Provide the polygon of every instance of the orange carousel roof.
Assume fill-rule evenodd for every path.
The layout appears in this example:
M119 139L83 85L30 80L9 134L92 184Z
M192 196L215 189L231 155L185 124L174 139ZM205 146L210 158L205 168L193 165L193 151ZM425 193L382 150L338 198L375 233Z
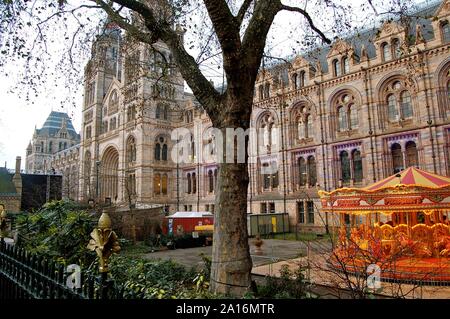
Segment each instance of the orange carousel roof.
M377 182L369 186L361 189L365 190L374 191L382 189L387 187L391 187L395 186L399 184L406 185L413 185L432 188L439 188L445 186L450 185L450 178L438 175L424 171L414 167L410 167L399 173L400 177L397 177L398 173L387 178Z
M373 211L385 213L416 211L426 211L430 213L434 210L450 210L450 177L441 176L418 169L414 167L410 167L397 174L391 176L364 188L342 188L334 190L330 192L319 190L319 194L322 204L322 211L345 212L356 212L363 213Z

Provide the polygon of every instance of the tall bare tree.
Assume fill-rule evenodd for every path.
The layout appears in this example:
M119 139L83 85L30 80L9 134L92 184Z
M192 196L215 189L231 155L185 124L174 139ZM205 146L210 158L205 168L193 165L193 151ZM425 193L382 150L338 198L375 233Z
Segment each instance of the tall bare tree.
M10 33L16 27L26 29L30 17L24 18L22 13L38 7L43 12L52 12L47 18L39 18L37 40L45 43L46 37L43 33L43 24L53 18L67 24L66 16L73 16L79 23L77 28L71 28L75 34L88 30L89 19L82 20L81 10L93 10L102 11L131 37L150 46L160 40L164 42L170 49L178 69L195 96L209 116L214 126L225 132L225 128L249 128L255 82L267 49L269 34L277 14L287 10L298 15L299 27L307 33L299 42L316 44L331 43L330 38L350 29L349 19L346 13L349 8L338 1L329 0L321 1L239 0L107 0L86 0L72 8L68 0L20 1L2 0L0 4L2 8L2 34ZM219 167L218 190L215 203L216 211L212 263L211 288L213 292L241 295L250 288L252 263L249 251L247 229L247 191L249 180L246 155L246 163L227 163L224 159ZM202 17L209 21L193 36L207 38L197 60L188 52L192 43L185 43L173 24L179 23L188 29L194 29L198 19L190 16L203 11ZM2 37L2 57L0 66L4 66L6 56L19 55L28 60L35 50L26 50L27 39L21 32L13 34L19 37L21 41L10 41L11 37ZM201 70L201 61L219 55L226 90L219 92ZM75 36L68 41L69 53L76 45ZM362 3L369 9L377 7L373 0ZM213 42L217 44L217 52L212 52ZM325 11L329 13L329 18L319 15ZM30 78L31 82L35 83L40 79ZM385 0L393 4L401 1ZM31 60L39 63L39 57Z

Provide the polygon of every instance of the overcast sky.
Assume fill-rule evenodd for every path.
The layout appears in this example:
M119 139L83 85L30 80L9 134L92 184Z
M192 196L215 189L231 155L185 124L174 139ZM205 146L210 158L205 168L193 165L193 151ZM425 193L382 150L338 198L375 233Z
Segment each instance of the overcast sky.
M17 65L10 65L7 77L4 73L0 74L0 165L4 166L6 160L8 168L14 168L16 156L22 156L22 169L24 169L25 150L32 137L35 126L40 128L52 110L67 112L71 118L76 131L80 132L81 122L82 92L81 90L71 92L76 101L76 108L68 104L62 107L61 102L68 93L55 86L56 81L51 79L47 81L45 93L32 98L33 104L25 100L25 95L21 92L8 93L8 91L18 79ZM276 16L275 26L271 32L269 45L272 49L271 53L280 56L288 56L292 54L292 48L297 46L296 41L302 38L301 26L297 23L299 15L295 13L283 13ZM206 73L216 84L220 83L222 71L217 69L216 65L205 66ZM358 8L358 1L346 0L353 5ZM286 30L295 30L292 34ZM353 19L357 19L357 11ZM428 0L427 3L434 1ZM292 0L287 2L296 2Z

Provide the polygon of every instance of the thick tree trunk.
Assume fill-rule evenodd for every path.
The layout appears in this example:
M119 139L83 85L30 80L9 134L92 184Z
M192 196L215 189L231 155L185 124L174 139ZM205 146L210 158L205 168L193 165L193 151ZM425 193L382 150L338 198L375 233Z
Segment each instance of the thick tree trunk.
M219 166L219 174L215 204L214 229L211 275L211 290L216 293L231 295L239 297L250 289L252 262L250 255L248 242L247 219L247 195L249 180L248 169L246 156L245 163L230 163L230 159L225 158ZM216 126L221 128L225 143L233 143L233 141L226 141L225 128L241 128L245 130L249 127L253 93L251 89L245 90L242 86L234 97L230 93L221 109L225 111L218 116L220 123L215 123ZM237 154L237 147L235 143L233 151Z
M213 292L218 293L237 296L241 296L250 288L252 263L249 250L247 226L247 202L248 172L246 164L230 164L224 163L220 165L218 187L219 193L216 199L216 205L217 209L214 218L214 228L212 262L211 277L211 288Z

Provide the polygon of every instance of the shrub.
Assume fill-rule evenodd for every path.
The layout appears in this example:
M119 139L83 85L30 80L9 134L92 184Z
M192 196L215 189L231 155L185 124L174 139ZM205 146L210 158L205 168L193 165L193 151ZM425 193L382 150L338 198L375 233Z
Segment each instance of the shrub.
M88 251L86 247L90 237L90 233L98 221L86 211L79 208L76 203L65 201L53 201L46 204L35 213L23 214L17 218L15 226L19 236L18 245L25 248L29 252L34 253L57 260L66 264L75 263L82 265L88 265L95 259L95 253Z

